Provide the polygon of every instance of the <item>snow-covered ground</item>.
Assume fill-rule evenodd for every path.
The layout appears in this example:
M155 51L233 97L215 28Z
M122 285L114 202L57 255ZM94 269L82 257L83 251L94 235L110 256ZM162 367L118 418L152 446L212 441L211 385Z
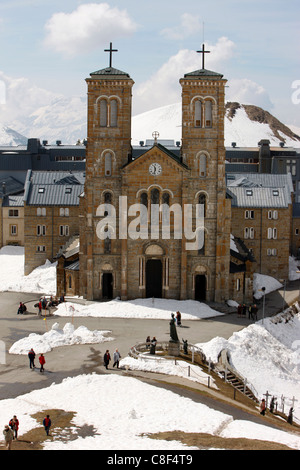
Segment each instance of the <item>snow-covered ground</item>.
M173 441L169 442L149 439L145 434L163 431L180 430L184 432L208 433L228 438L241 437L279 442L300 450L300 439L298 435L274 429L246 421L234 420L231 416L165 390L143 383L136 379L113 374L102 375L92 374L69 378L58 384L17 397L0 401L0 416L5 424L15 413L20 420L20 435L39 425L31 414L48 409L61 409L76 413L73 421L75 438L64 440L61 434L46 442L45 449L155 449L173 450L188 449L183 444ZM267 392L277 397L279 411L282 405L281 397L285 397L284 412L288 411L294 396L294 419L300 422L300 315L287 312L253 324L232 335L228 340L217 337L207 343L197 344L212 361L216 361L221 350L225 348L229 351L231 363L257 392L260 399ZM90 303L86 305L73 302L62 303L56 313L68 321L62 329L57 322L51 330L42 335L31 335L20 340L11 346L10 354L26 354L31 347L36 348L36 353L47 352L56 347L107 341L112 339L109 331L90 331L84 327L74 329L69 317L102 316L118 315L125 317L170 318L170 311L180 310L183 318L196 319L216 315L215 311L207 310L205 305L197 303L198 310L192 301L168 304L158 299L143 301L122 302L117 300L103 304ZM3 290L34 292L55 293L55 267L49 263L33 272L29 281L24 277L22 267L22 249L0 249L0 280ZM130 369L153 371L158 373L187 377L187 368L182 360L176 363L160 359L135 359L123 357L120 365ZM208 377L197 366L192 366L190 379L205 384ZM84 438L76 435L76 426L90 425L94 427L94 435ZM264 285L272 290L278 281L256 276L257 292Z

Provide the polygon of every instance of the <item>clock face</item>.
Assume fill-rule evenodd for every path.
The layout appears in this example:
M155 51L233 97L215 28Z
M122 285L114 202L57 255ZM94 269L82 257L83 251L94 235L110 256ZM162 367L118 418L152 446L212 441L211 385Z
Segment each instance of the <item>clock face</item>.
M162 172L162 168L160 164L156 163L152 163L149 167L149 173L154 176L160 175Z

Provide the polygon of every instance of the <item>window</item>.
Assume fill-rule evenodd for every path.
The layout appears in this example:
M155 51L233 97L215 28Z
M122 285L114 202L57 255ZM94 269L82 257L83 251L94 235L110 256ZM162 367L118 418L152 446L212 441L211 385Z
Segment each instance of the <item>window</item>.
M254 228L252 227L245 227L244 232L244 238L247 239L254 239L255 233Z
M277 210L271 211L273 210L269 210L268 213L268 219L272 219L277 220L278 218L278 212Z
M277 239L277 228L268 228L267 234L267 238L270 239Z
M107 127L107 101L103 99L100 102L100 127Z
M59 235L62 236L69 236L69 226L67 225L60 225L59 228Z
M195 103L195 127L201 127L202 123L201 114L202 116L202 104L200 100L197 100Z
M240 291L240 279L238 279L240 278L236 279L236 290L239 291Z
M208 100L206 101L205 102L205 128L212 127L212 102Z
M253 190L249 189L246 190L246 195L249 196L253 196Z
M38 245L40 246L37 246L37 252L46 252L46 247L42 245Z
M72 187L66 187L65 190L65 194L71 194L72 192Z
M105 176L111 176L112 172L112 156L109 152L105 154Z
M44 187L39 187L38 189L38 193L44 193L45 189Z
M64 217L68 217L69 215L69 208L60 208L59 213L60 216Z
M205 154L201 154L199 160L199 176L202 177L206 177L206 156Z
M151 204L159 204L159 190L156 188L155 188L151 190Z
M118 113L118 101L115 99L107 100L109 99L101 99L100 102L99 119L100 127L117 127Z
M198 201L199 205L202 205L203 207L203 212L201 212L201 216L202 214L204 218L206 215L206 195L202 193L199 196Z
M245 213L245 219L254 219L254 210L246 210Z
M37 208L37 216L46 216L46 208Z
M277 256L277 249L275 248L272 249L268 248L267 251L267 256Z
M273 196L279 196L279 190L273 190Z
M19 215L19 211L16 209L10 209L9 212L9 217L18 217Z
M110 103L110 127L117 127L117 119L118 107L117 100L113 99Z
M17 225L10 225L10 235L12 236L16 236L18 232L17 227Z
M46 234L46 226L44 225L37 225L37 236L45 236Z
M299 235L299 229L297 228L295 228L295 235Z

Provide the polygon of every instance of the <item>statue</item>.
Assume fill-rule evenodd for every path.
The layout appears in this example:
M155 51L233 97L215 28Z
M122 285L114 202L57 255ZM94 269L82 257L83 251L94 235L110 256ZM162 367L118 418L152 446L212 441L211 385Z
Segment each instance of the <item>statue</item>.
M172 312L171 317L172 317L170 323L170 342L175 342L175 343L179 342L179 341L176 328L175 320L175 316Z

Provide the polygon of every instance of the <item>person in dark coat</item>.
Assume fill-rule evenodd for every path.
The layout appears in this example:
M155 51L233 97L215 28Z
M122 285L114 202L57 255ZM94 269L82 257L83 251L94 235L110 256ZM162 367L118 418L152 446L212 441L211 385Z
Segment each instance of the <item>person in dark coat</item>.
M30 369L34 369L35 367L34 360L35 362L35 356L36 356L34 351L31 347L31 349L28 354L30 365Z
M104 355L104 364L106 369L108 369L109 361L110 363L111 357L109 351L110 350L106 350L106 353Z

